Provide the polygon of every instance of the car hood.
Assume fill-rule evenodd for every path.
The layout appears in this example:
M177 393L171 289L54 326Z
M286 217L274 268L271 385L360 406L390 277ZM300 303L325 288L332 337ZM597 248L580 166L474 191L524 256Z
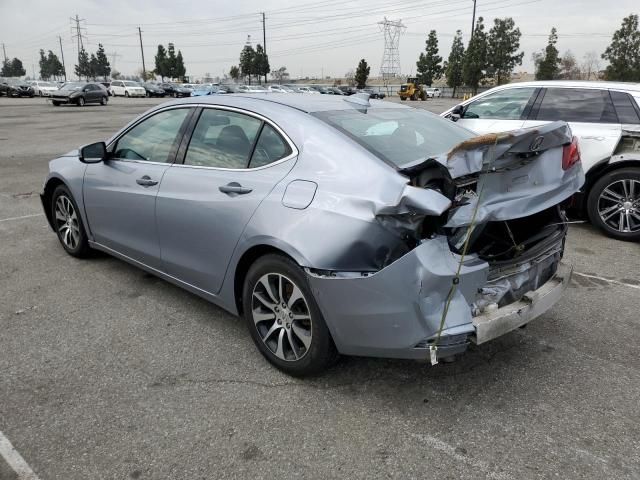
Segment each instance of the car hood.
M55 92L55 96L60 97L68 97L72 94L80 91L78 90L56 90Z

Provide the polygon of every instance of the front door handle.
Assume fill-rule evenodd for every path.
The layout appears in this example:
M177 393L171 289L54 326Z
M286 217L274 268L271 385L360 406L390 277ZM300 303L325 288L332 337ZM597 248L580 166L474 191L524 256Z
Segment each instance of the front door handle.
M237 182L232 182L228 184L220 187L219 186L219 190L223 193L230 194L240 194L238 195L247 194L253 191L251 188L243 187Z
M158 181L155 181L151 179L148 175L144 175L144 176L136 180L136 183L142 186L146 187L153 186L158 184Z

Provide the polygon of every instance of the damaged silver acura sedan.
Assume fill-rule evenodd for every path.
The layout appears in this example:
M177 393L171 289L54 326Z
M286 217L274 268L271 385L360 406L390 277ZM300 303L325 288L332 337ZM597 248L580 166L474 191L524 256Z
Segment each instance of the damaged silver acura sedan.
M340 354L432 360L463 353L470 342L483 343L521 326L548 310L563 294L572 270L561 262L567 228L560 204L578 190L584 181L578 147L566 123L556 122L538 128L477 137L462 127L430 113L356 95L348 98L273 94L241 95L179 99L148 111L105 142L94 143L52 161L41 198L49 222L67 253L81 258L94 249L105 251L205 298L235 314L243 315L256 346L272 364L293 375L307 375L324 369Z

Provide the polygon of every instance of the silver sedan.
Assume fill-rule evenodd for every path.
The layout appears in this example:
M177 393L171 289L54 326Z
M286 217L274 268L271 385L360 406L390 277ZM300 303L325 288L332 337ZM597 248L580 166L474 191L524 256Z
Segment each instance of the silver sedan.
M483 343L516 328L545 312L561 297L572 270L561 262L567 229L560 203L579 189L584 179L577 146L566 123L557 122L540 128L478 137L452 122L426 112L387 102L370 100L366 94L343 97L268 93L188 98L159 105L134 120L107 141L91 144L51 161L41 197L45 213L63 248L74 257L87 257L92 249L104 251L192 292L245 319L254 342L265 357L277 367L295 376L321 372L341 354L426 359L434 363L465 351L470 342Z

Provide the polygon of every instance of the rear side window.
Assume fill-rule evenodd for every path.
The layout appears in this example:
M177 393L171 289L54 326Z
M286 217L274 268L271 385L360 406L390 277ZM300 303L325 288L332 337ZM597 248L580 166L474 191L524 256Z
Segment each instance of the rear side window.
M610 93L620 123L627 124L640 124L640 109L633 98L628 93L612 91Z
M269 164L288 156L292 151L290 147L278 133L269 125L265 123L261 132L249 165L250 168L255 168Z
M576 122L595 123L619 123L611 100L608 90L559 88L547 88L543 98L537 116L537 120Z

